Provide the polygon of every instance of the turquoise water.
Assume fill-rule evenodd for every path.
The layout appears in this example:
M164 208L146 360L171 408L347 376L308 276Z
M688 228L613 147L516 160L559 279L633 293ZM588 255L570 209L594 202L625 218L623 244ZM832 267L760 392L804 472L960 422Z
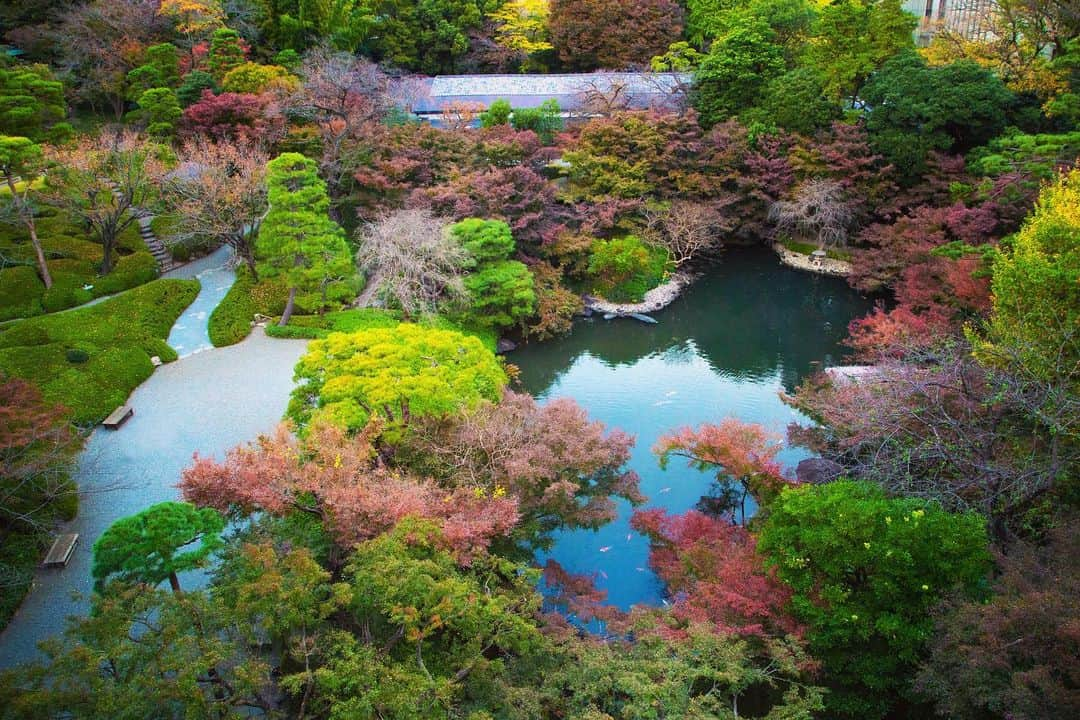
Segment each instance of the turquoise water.
M844 357L843 340L848 322L868 311L872 303L851 290L843 280L802 273L781 266L772 252L754 249L733 250L671 306L654 315L660 324L648 325L629 319L580 321L565 338L524 347L507 357L521 369L522 386L542 400L567 395L587 409L591 417L637 436L630 466L639 473L649 506L660 506L677 513L691 508L711 487L712 477L674 462L667 471L661 471L650 449L664 432L683 426L718 421L728 416L759 423L782 435L790 422L805 419L780 401L778 392L792 389L812 370L812 363L840 364ZM561 532L548 556L572 572L592 575L597 586L608 593L608 601L624 609L638 603L659 604L664 600L663 587L648 566L648 541L629 527L629 505L622 502L618 519L598 531ZM798 448L785 448L778 458L790 469L809 454Z
M176 321L167 340L170 346L182 357L213 348L208 333L209 316L225 296L235 280L235 274L229 266L232 255L231 248L223 246L215 252L166 275L171 278L194 278L200 281L201 288L198 296Z

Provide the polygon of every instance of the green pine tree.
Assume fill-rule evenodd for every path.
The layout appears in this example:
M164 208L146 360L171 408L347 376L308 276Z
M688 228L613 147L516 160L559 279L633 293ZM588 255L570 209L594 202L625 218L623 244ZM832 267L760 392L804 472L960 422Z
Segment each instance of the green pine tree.
M285 276L289 290L289 296L280 324L287 324L294 310L299 292L307 298L317 299L320 308L324 308L329 300L340 295L347 279L353 275L354 267L343 229L328 217L329 199L325 182L318 177L315 162L297 153L285 153L268 163L268 194L270 209L260 228L255 250L260 262L260 273L268 277Z

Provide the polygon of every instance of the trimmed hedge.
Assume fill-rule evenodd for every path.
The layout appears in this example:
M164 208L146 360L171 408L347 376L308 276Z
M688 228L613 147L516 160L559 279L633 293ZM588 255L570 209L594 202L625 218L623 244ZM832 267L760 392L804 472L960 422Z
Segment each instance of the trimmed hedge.
M93 425L126 400L130 392L153 373L150 357L158 355L164 363L174 361L178 355L165 341L176 319L198 294L200 284L194 280L157 280L94 306L57 315L26 319L0 328L0 371L38 384L46 400L63 404L71 410L73 422L82 425Z
M238 270L236 280L220 303L213 309L208 322L208 334L212 344L216 347L228 346L239 342L246 338L251 331L251 322L256 310L251 294L253 284L249 274Z
M400 312L375 308L361 308L327 313L323 315L298 316L294 315L287 326L270 325L266 329L266 334L271 337L283 339L322 339L334 332L342 332L349 333L364 330L396 327L402 322ZM498 337L492 330L465 326L442 317L436 316L420 320L416 323L422 326L455 331L476 337L490 350L495 351Z
M251 333L251 322L255 313L271 316L281 315L284 310L288 292L282 278L264 279L257 283L253 282L250 273L246 267L239 267L237 271L237 278L227 294L211 314L208 325L208 333L213 346L220 347L235 344L246 338Z

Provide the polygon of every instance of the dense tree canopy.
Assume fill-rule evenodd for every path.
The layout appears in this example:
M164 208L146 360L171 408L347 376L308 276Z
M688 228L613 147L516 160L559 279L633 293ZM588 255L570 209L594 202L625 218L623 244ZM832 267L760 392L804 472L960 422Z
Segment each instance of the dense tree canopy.
M796 618L807 624L810 652L824 664L832 687L825 703L836 716L883 717L907 691L908 678L934 632L930 610L942 598L955 591L970 593L978 591L988 565L984 521L976 514L952 515L934 504L912 499L890 499L875 485L842 481L821 486L786 489L771 506L760 535L759 548L779 578L793 590L792 605Z
M437 416L477 405L482 400L497 400L507 379L498 360L477 338L449 330L430 328L404 323L396 328L366 330L350 334L334 333L325 339L312 342L297 367L296 377L305 381L294 393L289 413L301 424L325 421L353 430L361 429L373 418L379 418L392 426L408 425L413 417Z
M1004 129L1008 107L1013 98L997 76L967 60L931 69L917 54L907 52L890 59L870 80L862 90L860 98L872 108L866 122L874 148L907 175L915 176L922 170L927 152L931 150L964 152L989 140Z
M81 440L66 423L81 403L120 405L136 382L176 355L163 339L196 283L165 281L152 294L130 289L170 263L143 228L166 240L175 261L228 244L243 267L209 322L212 341L243 339L259 316L281 318L265 337L312 340L296 369L288 425L219 456L198 455L179 480L183 498L118 521L95 541L91 612L44 646L45 659L0 675L0 717L549 720L919 718L1054 720L1077 715L1075 538L1080 441L1079 230L1080 20L1067 0L996 0L973 34L950 2L945 23L909 14L898 0L47 0L0 7L0 319L0 360L74 408L50 406L29 383L0 379L0 626L13 613L54 530L77 509L71 464ZM657 434L661 464L684 461L708 475L682 492L644 497L631 436L595 421L573 400L507 390L519 372L492 352L570 332L583 304L636 303L660 283L715 283L708 264L745 244L773 246L793 265L817 247L876 308L850 325L847 352L817 359L869 368L813 374L802 357L778 374L806 425L789 427L788 441L817 455L788 479L777 461L789 452L766 428L723 416ZM553 560L577 530L611 531L629 519L626 550L648 543L649 561L627 568L658 594L656 606L615 607L617 573L574 574ZM419 121L413 111L440 100L428 75L597 71L631 70L588 78L573 99L483 95L447 105L436 122ZM656 327L611 323L611 360ZM124 299L57 317L25 319L124 290ZM731 319L717 302L717 321L772 334L774 317ZM814 311L837 310L824 281L802 300ZM674 305L660 321L678 335L686 306ZM194 568L206 584L179 583Z
M62 82L54 78L50 69L44 65L15 65L11 66L0 66L0 134L27 137L36 140L45 139L50 129L65 118L67 113Z
M681 35L683 14L681 7L671 0L641 0L629 4L613 0L551 0L550 21L551 41L567 69L587 71L599 68L619 70L632 66L645 66L652 56L661 54Z
M775 43L775 35L764 20L750 17L737 23L726 33L715 41L695 74L695 105L704 124L709 125L724 121L753 104L768 82L783 73L785 66L782 47Z

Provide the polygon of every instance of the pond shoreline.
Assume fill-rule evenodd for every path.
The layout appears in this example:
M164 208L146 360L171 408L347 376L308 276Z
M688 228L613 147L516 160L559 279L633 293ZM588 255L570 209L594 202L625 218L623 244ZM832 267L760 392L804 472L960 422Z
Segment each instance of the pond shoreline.
M776 242L772 247L779 257L782 264L795 269L816 274L837 277L847 277L852 271L852 265L848 262L827 257L816 260L806 255L792 251Z
M645 293L641 302L637 303L615 303L600 297L589 295L582 295L585 309L594 313L611 314L617 316L627 316L633 314L641 314L659 311L672 303L681 295L682 291L700 277L700 273L678 272L672 274L667 281Z

